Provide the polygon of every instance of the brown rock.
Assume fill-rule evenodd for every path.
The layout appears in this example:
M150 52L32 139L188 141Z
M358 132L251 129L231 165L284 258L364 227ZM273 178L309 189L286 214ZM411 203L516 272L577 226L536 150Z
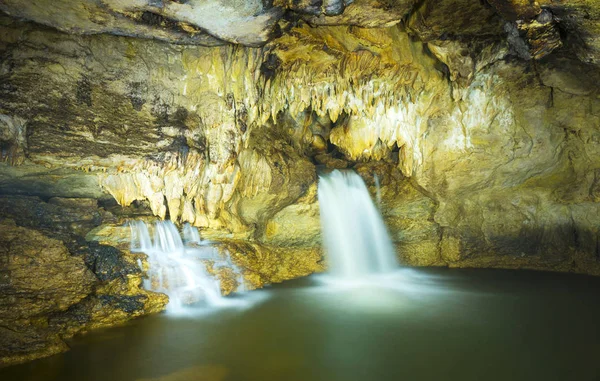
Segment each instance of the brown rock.
M13 221L3 220L0 224L0 273L2 274L0 286L0 324L7 333L1 335L0 363L8 363L51 354L64 350L65 346L51 329L47 328L46 315L63 312L80 301L91 293L96 280L94 276L87 268L81 258L72 257L62 242L53 239L33 230L16 226Z

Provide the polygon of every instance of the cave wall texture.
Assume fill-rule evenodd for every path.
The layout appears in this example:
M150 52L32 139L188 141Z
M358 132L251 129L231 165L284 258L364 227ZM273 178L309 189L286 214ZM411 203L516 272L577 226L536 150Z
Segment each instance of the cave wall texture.
M429 1L168 1L116 0L42 1L0 0L0 94L0 258L3 268L0 328L12 333L4 336L4 362L21 361L64 350L64 339L77 332L160 310L166 302L164 296L139 289L142 273L128 249L128 218L167 218L199 227L203 236L223 242L253 288L322 270L316 168L355 168L374 194L376 177L381 184L381 209L403 264L425 266L525 268L600 274L600 37L600 6L595 1L457 0ZM26 277L31 266L39 266L40 277L50 279L43 291L58 295L51 304L39 300L30 308L40 288ZM32 265L30 258L52 266Z

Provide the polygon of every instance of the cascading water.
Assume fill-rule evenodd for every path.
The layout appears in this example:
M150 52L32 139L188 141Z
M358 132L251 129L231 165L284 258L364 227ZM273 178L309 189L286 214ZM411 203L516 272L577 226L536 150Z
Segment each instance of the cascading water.
M183 241L180 234L172 221L164 221L156 222L154 226L154 235L152 239L147 225L141 221L131 223L132 240L131 245L131 251L145 253L148 257L149 270L143 286L149 290L166 293L169 297L168 311L174 313L185 311L189 305L197 305L201 303L207 307L231 305L232 301L222 296L219 281L208 273L205 262L210 261L213 265L213 270L225 267L231 268L238 275L238 292L244 289L241 271L233 264L228 255L224 259L215 247L203 244L197 229L189 225L183 227Z
M376 190L376 199L378 208L382 207L381 206L381 188L379 178L377 174L374 174L374 179Z
M371 199L365 183L359 175L352 171L343 171L335 170L328 174L319 175L319 183L318 196L324 245L330 272L333 276L340 278L359 278L391 272L397 268L397 262L394 249L381 216Z
M198 229L192 226L188 223L186 223L183 227L183 238L185 243L188 244L201 244L202 242Z

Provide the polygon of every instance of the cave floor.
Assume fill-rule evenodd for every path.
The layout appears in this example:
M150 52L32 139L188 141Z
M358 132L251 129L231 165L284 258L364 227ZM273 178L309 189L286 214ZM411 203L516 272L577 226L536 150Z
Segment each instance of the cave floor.
M600 278L565 274L522 271L446 269L399 270L395 280L386 286L327 287L315 276L288 282L250 293L254 305L244 309L228 309L181 317L164 314L139 319L126 326L94 332L71 341L72 350L63 354L0 370L0 379L13 381L72 380L101 381L150 380L160 381L231 380L437 380L599 380L600 374Z

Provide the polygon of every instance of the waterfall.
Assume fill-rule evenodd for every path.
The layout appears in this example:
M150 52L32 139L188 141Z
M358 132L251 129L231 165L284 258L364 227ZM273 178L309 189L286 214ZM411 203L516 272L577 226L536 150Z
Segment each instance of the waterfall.
M374 174L374 179L376 190L376 197L377 205L380 209L381 207L381 188L379 178L377 174Z
M365 183L359 175L352 171L344 171L334 170L332 173L319 175L318 201L319 200L323 240L330 273L336 277L343 278L360 278L375 274L388 273L397 268L397 262L394 249L381 216L371 199Z
M183 240L176 226L170 221L164 221L156 222L153 227L154 234L152 239L147 225L141 221L131 222L131 251L145 253L148 257L149 270L143 284L146 289L167 294L169 298L168 311L177 313L184 310L190 305L218 306L228 304L228 300L222 296L219 280L208 272L207 262L211 262L213 271L227 266L235 272L239 284L238 291L243 290L243 279L240 269L233 264L229 255L223 256L215 246L203 245L197 228L187 224L183 230Z
M199 245L204 243L206 243L201 240L199 232L197 228L188 223L185 223L183 227L183 237L185 244L197 244Z

